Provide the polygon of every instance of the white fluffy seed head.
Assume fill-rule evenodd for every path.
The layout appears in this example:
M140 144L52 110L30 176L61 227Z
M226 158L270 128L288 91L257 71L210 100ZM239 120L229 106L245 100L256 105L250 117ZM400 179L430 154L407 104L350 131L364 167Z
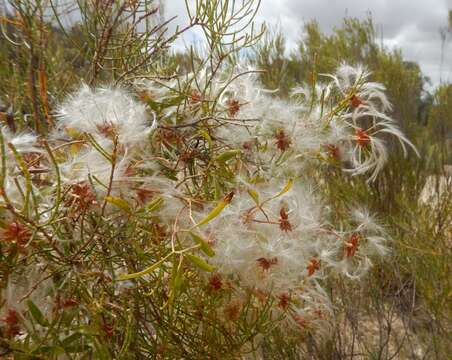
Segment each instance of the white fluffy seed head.
M93 89L86 85L82 85L79 90L70 96L62 103L57 112L58 121L57 126L58 131L69 129L82 133L88 133L94 136L98 139L108 138L110 132L115 132L118 136L120 144L130 147L137 146L146 141L149 134L155 126L155 119L147 111L145 105L137 102L126 90L119 88L105 87Z

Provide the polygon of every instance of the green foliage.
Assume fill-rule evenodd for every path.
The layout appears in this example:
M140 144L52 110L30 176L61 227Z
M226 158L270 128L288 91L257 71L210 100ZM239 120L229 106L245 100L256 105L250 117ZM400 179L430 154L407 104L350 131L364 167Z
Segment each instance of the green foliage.
M270 89L278 89L280 94L287 95L287 90L293 86L293 80L287 73L288 61L285 56L286 48L284 36L279 29L267 30L264 37L254 48L250 60L256 67L265 71L261 76L262 82Z
M385 85L387 89L388 96L394 105L394 117L398 119L404 129L408 128L407 124L420 120L419 108L422 104L423 87L425 82L418 65L404 60L399 50L390 51L378 44L376 32L371 18L362 21L351 18L345 18L341 27L335 29L331 35L322 34L316 21L307 23L304 27L302 36L298 44L298 48L287 57L285 53L285 42L284 37L280 32L267 33L265 40L257 47L256 54L251 60L257 67L267 70L261 79L269 89L279 88L282 94L287 94L288 90L295 84L311 84L322 74L332 73L342 62L365 65L373 74L373 79Z
M434 194L439 188L439 183L450 175L445 166L451 164L452 88L449 84L444 84L435 89L432 95L424 89L427 79L421 72L418 65L404 60L400 50L391 51L379 45L371 17L363 21L347 18L340 28L336 28L331 35L322 34L316 22L306 24L297 49L289 56L285 55L284 36L278 32L267 35L266 41L251 60L257 66L268 71L260 78L269 89L278 87L283 94L287 94L287 89L298 83L312 84L324 73L329 73L341 62L363 64L371 71L375 80L384 84L393 106L393 114L418 147L420 158L411 155L405 159L396 148L392 153L387 166L369 189L359 178L342 179L331 168L327 188L333 202L339 205L345 197L354 196L356 203L365 203L381 215L388 228L393 229L393 253L390 261L379 265L375 271L385 275L366 279L368 287L375 290L364 295L367 300L360 306L346 303L345 299L357 297L356 290L346 285L343 295L339 296L337 305L355 327L352 333L359 337L359 324L366 315L386 317L388 313L381 305L388 307L397 306L399 315L411 323L414 331L428 347L428 357L442 359L451 350L446 339L451 317L450 308L446 304L451 300L451 245L452 201L450 189L437 195L426 204L420 202L421 193L427 188ZM315 353L320 359L345 358L347 338L338 328L337 338L330 342L322 343L325 348L308 347L308 354ZM300 358L296 355L286 353L286 348L294 344L284 340L285 346L277 345L267 348L270 354L280 354L277 358ZM381 358L390 354L377 347L368 347L368 358ZM393 299L394 293L405 294L403 300ZM354 190L353 195L349 193L350 185ZM368 304L381 304L370 308ZM428 182L438 185L428 187ZM407 358L415 355L404 353ZM345 211L338 206L337 212ZM356 316L351 315L350 311L356 312ZM386 341L391 342L391 334Z
M74 198L73 187L62 185L59 168L64 155L77 153L83 144L89 144L111 165L113 174L117 163L118 147L115 139L113 150L105 149L93 136L66 129L74 140L69 147L43 143L56 175L56 200L49 212L49 217L42 221L45 212L37 210L39 200L30 183L37 178L29 172L29 164L11 144L5 144L1 136L2 170L2 190L6 179L14 176L5 170L6 152L11 150L20 176L25 176L24 206L16 210L3 190L1 211L0 268L0 302L2 317L0 321L0 352L21 359L110 359L163 358L167 359L234 358L251 351L254 339L275 325L271 312L272 298L258 299L253 292L239 292L231 286L212 287L207 278L215 269L202 256L213 256L213 250L207 240L192 232L191 246L185 248L178 237L169 241L169 231L156 214L165 201L157 196L138 206L111 194L111 183L104 185L109 190L98 202L89 188L100 181L93 176L90 184L82 184ZM3 31L0 44L0 76L2 83L0 118L13 133L32 128L45 137L54 125L53 112L62 98L82 81L95 85L116 83L126 87L137 78L167 79L173 77L179 61L177 56L169 56L167 49L176 38L194 26L199 26L208 38L209 50L206 54L191 53L179 55L187 61L180 71L199 72L201 68L209 68L211 77L196 87L207 92L216 70L235 57L240 50L252 46L261 35L262 29L255 30L252 21L258 6L253 0L232 6L229 1L198 1L187 25L169 34L166 22L156 20L157 7L154 1L104 1L78 0L75 5L81 20L70 27L64 24L64 10L55 2L14 0L10 2L14 10L0 19ZM193 181L194 194L186 200L202 206L199 195L207 199L220 199L225 184L233 175L230 165L242 152L214 144L207 127L200 123L191 139L177 148L169 140L167 151L162 151L163 164L173 161L167 172L168 177L174 176L173 165L178 163L181 152L193 150L192 146L205 145L205 159L200 165L190 158L186 159L188 178L183 181ZM158 103L143 93L143 100L159 115L170 106L181 104L188 106L186 89L180 89L168 103ZM201 227L217 216L232 197L232 193L196 225ZM23 239L33 244L29 252L14 241L17 228ZM200 110L206 114L215 114L216 103L205 102ZM13 231L13 242L4 241L3 235L8 225ZM28 269L41 260L47 264L30 275ZM237 37L236 25L251 30L243 37ZM208 169L202 184L197 183L196 176L204 168ZM11 300L4 290L11 286L19 290ZM16 340L19 324L24 335L24 339ZM118 265L125 270L120 275L112 271ZM174 135L176 127L161 125ZM35 301L37 292L46 304ZM18 311L7 308L12 300ZM49 289L47 294L39 294L42 288ZM21 285L30 286L23 294Z
M452 106L452 84L442 84L434 92L428 118L428 133L432 139L432 147L431 151L436 151L444 158L440 159L443 163L450 164L452 163L452 114L451 110Z

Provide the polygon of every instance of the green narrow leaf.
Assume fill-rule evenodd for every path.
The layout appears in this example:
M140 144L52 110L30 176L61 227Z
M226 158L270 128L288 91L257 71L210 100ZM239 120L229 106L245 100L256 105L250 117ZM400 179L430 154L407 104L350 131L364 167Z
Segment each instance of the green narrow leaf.
M82 336L82 334L78 332L74 333L75 334L70 335L64 339L63 338L62 342L61 342L64 347L66 347L68 346L75 341L80 339Z
M219 162L226 162L231 159L241 154L241 150L235 149L237 150L232 150L226 151L216 157L215 160Z
M175 275L173 286L174 284L174 290L175 288L176 292L180 289L183 283L183 275L182 266L182 262L181 262L178 267L177 270L176 277Z
M129 347L132 340L132 316L129 314L126 327L126 332L123 344L122 344L118 357L120 359L124 358L124 356L126 353Z
M196 243L200 245L200 250L205 254L210 257L213 257L215 254L214 250L211 247L206 240L205 240L200 236L193 232L190 232L190 234Z
M160 105L147 96L144 100L147 103L150 108L156 112L160 112Z
M222 192L219 181L218 180L217 176L215 176L212 181L213 181L214 187L214 195L215 199L219 199L222 193Z
M169 298L167 303L171 306L183 282L183 273L182 269L183 257L182 255L179 260L175 257L174 256L173 263L173 267L171 275L170 288L170 293Z
M247 191L250 196L254 201L257 204L255 205L259 205L259 195L256 191L252 189L248 189Z
M215 269L215 267L209 264L202 259L194 255L190 254L186 254L185 256L191 261L193 265L194 265L200 269L209 272L213 272Z
M94 342L95 349L94 356L95 359L104 360L110 360L111 358L111 356L107 346L103 343L96 339Z
M198 134L204 138L205 138L209 145L209 149L213 148L212 147L212 139L207 131L206 131L202 129L201 128L198 132Z
M156 210L162 206L164 202L164 199L160 197L157 198L153 200L146 206L147 210L151 212Z
M81 133L73 128L67 127L66 126L65 130L67 134L71 137L75 139L80 139L82 137L82 133Z
M125 280L134 279L145 275L154 271L162 265L173 253L171 253L166 256L151 266L139 272L133 273L132 274L122 275L117 278L121 281Z
M27 301L28 308L32 316L37 323L42 326L48 326L49 324L47 320L42 313L38 307L30 300Z
M277 198L283 195L289 191L293 185L293 180L291 179L289 179L287 183L283 189L278 193L269 199L270 200L276 199Z
M95 139L93 135L88 133L84 133L87 139L95 149L111 163L113 162L112 156L105 151L102 147Z
M13 153L14 156L17 163L21 169L25 178L25 197L22 212L25 215L29 214L28 213L28 209L32 190L31 180L31 176L26 163L24 159L20 153L17 150L12 143L8 143L9 148L10 148Z

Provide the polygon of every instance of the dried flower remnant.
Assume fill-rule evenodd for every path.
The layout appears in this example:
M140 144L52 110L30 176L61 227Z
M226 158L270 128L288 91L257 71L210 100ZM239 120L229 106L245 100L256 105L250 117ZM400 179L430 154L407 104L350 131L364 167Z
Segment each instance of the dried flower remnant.
M138 90L137 93L136 93L139 100L146 103L150 101L152 97L152 95L151 91L145 90Z
M306 319L302 316L298 314L294 314L296 315L293 315L293 318L301 330L305 330L308 328L309 324L308 320Z
M164 240L166 238L168 234L167 229L165 224L155 223L153 226L154 233L153 242L157 244Z
M280 213L279 226L282 231L287 232L292 231L292 226L288 219L289 218L288 215L286 208L282 207L284 208L281 208Z
M248 152L252 150L253 146L253 142L251 141L245 141L244 143L243 141L242 147L245 151L249 151Z
M185 134L181 132L171 129L159 129L158 133L156 138L160 141L164 143L166 143L178 146L178 147L184 142L185 138Z
M183 162L188 162L194 159L198 156L199 152L197 149L187 149L180 155L179 160Z
M223 202L226 204L232 203L231 202L232 200L235 194L235 193L236 192L232 191L230 192L223 198Z
M137 199L139 203L143 205L153 198L157 191L149 189L143 187L135 190Z
M270 268L278 263L278 259L276 257L268 259L269 258L261 257L256 260L258 264L258 266L262 268L265 271L270 269Z
M72 185L69 193L72 198L69 201L68 205L75 204L82 210L86 210L96 202L96 197L92 190L90 185L86 182L82 182Z
M224 313L227 320L231 321L235 321L239 319L241 311L242 306L240 301L238 300L233 300L228 304L227 304L224 310Z
M356 109L361 108L368 109L372 108L381 111L391 110L391 105L384 92L385 88L383 85L375 82L367 81L371 73L362 66L351 66L347 64L342 64L333 75L326 75L333 79L333 83L337 89L341 92L344 97L349 96L351 90L353 94L350 100L351 105Z
M9 310L8 308L6 315L1 319L6 325L4 330L3 330L6 336L11 338L19 334L20 332L19 322L19 318L18 314L16 310L10 308Z
M316 257L312 257L307 267L308 272L308 276L310 276L314 275L315 272L320 269L320 263Z
M362 100L361 99L358 95L352 95L351 100L350 98L350 102L352 106L352 107L357 108L362 104L363 104Z
M201 102L202 101L202 97L201 93L197 90L193 90L191 93L190 97L190 101L192 104L196 104Z
M218 274L213 274L209 279L209 285L212 290L216 291L220 290L223 286L222 279L221 281L221 276Z
M290 304L290 295L287 293L283 293L278 296L278 307L279 307L284 310L287 310Z
M290 139L283 130L278 130L280 131L277 131L274 137L277 148L281 151L285 151L290 148L291 141Z
M327 147L327 151L330 158L337 161L340 160L340 148L336 145L332 144L328 144Z
M21 223L15 221L8 223L1 233L1 239L9 243L16 244L19 249L23 249L26 244L28 243L31 238L31 233L27 227Z
M8 309L7 313L3 319L1 320L8 325L14 325L18 324L19 320L18 315L16 310L12 309Z
M57 311L63 309L74 307L79 305L79 302L73 298L70 297L66 298L62 298L60 294L57 294L56 298L55 299L55 304L54 311Z
M360 243L361 235L356 233L355 233L350 236L349 240L345 242L345 253L347 257L353 257L358 249L359 243Z
M234 99L229 99L227 102L227 106L229 115L232 117L234 117L240 110L241 106L238 100Z
M315 312L314 313L317 318L321 320L326 320L327 317L322 310L318 309L317 309L313 311Z
M105 334L105 336L109 339L111 339L114 335L115 329L113 324L110 324L105 322L102 326L102 329Z
M364 147L368 146L370 142L370 138L366 131L364 129L358 128L356 129L355 130L355 139L359 146Z

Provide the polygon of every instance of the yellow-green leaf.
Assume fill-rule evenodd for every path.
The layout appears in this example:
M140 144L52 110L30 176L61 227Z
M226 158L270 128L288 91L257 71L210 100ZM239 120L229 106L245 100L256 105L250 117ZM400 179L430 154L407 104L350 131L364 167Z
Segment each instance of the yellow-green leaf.
M212 139L209 134L206 130L200 129L198 132L198 134L202 136L204 138L205 138L209 145L209 149L213 148L212 147Z
M200 236L192 232L190 232L191 235L195 242L200 245L199 249L205 254L210 257L213 257L215 254L214 250L211 247L206 240L205 240Z
M159 268L173 253L170 253L170 254L166 256L151 266L139 272L134 273L130 274L124 275L119 276L118 280L128 280L137 278L143 276L152 272Z
M198 257L191 254L186 254L185 256L191 261L193 265L194 265L200 269L209 272L213 272L215 269L215 267L209 264L202 259Z
M174 256L173 263L173 267L171 275L170 288L170 293L168 301L168 305L172 304L183 282L183 269L182 265L183 261L183 257L181 255L180 259L175 258Z
M120 208L126 212L131 214L131 210L128 203L123 199L117 197L109 196L108 196L104 199L108 202Z
M177 291L180 287L182 283L182 268L183 258L182 255L180 259L174 257L173 266L171 277L171 287L175 290Z
M289 179L287 183L283 189L278 193L272 197L271 196L271 200L275 199L283 195L288 192L291 188L293 184L293 180L291 179Z
M147 210L151 212L156 210L162 206L164 202L164 199L160 197L158 197L150 202L147 206Z
M254 201L257 204L255 205L259 205L259 195L256 191L252 189L248 189L248 191L247 191L250 196Z
M71 144L69 148L69 153L73 156L77 155L79 152L81 148L81 144L79 143L74 143L76 144Z
M228 150L230 151L226 151L216 157L216 161L223 162L225 162L235 157L240 154L241 154L241 150Z
M129 312L129 315L127 321L126 330L124 340L118 355L118 358L121 359L123 358L127 351L133 338L134 329L133 328L132 321L132 317Z
M81 138L81 133L76 130L73 128L66 127L65 130L67 134L71 137L76 139Z
M191 228L193 228L198 227L205 224L209 222L220 214L224 209L231 201L234 195L234 192L231 192L223 198L211 212L204 218Z

